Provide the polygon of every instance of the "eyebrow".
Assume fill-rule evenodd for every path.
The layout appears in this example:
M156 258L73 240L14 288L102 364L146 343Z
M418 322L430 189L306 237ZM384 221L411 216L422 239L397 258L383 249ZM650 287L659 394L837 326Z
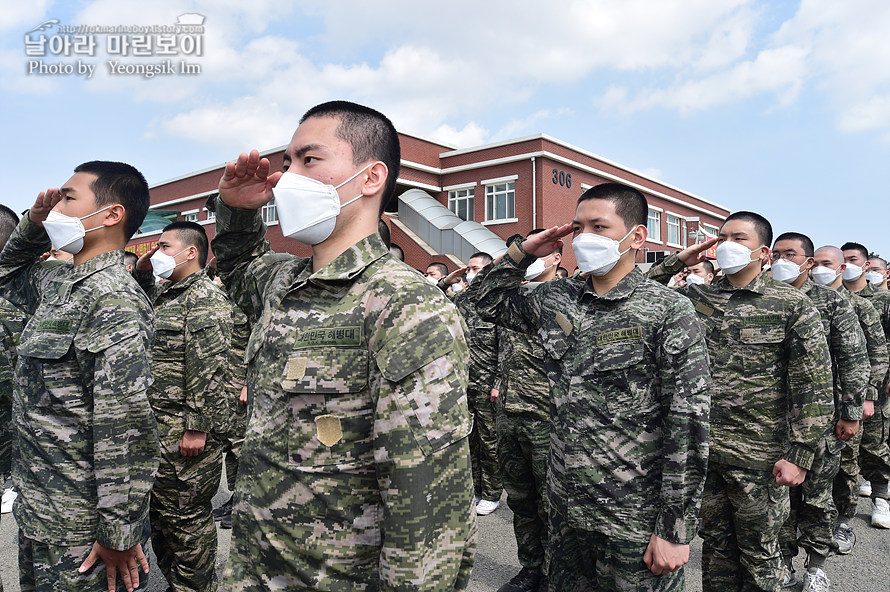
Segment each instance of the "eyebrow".
M284 155L284 161L291 161L295 160L299 158L308 152L313 151L324 150L325 148L324 144L315 143L311 143L302 146L294 152L293 156L286 153Z
M587 220L584 222L590 223L590 224L603 222L605 220L601 217L595 217ZM582 224L582 222L576 219L575 218L572 222L573 225L578 225Z

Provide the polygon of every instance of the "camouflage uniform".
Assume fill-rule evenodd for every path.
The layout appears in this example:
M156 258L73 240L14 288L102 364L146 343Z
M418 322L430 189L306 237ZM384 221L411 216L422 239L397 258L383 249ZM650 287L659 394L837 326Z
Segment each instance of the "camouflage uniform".
M841 287L838 292L848 298L853 307L865 337L870 367L869 386L865 393L864 400L878 401L890 363L885 337L878 313L869 301ZM857 435L847 442L846 447L842 450L840 468L834 480L833 493L835 509L832 516L832 526L836 527L839 522L847 521L855 516L858 501L859 449L865 424L863 422Z
M702 328L688 300L632 271L604 296L597 296L589 282L566 279L550 281L523 295L518 289L528 266L536 259L514 244L500 263L479 275L478 307L481 314L502 326L539 336L546 354L545 365L551 385L551 440L547 479L549 535L546 570L552 587L559 591L588 586L614 590L683 589L683 569L661 577L651 574L641 559L652 534L673 543L688 544L696 532L700 497L707 464L710 375Z
M0 298L0 492L11 470L12 462L12 441L13 437L12 422L13 372L16 362L16 349L17 343L27 317L22 311L3 298ZM4 589L0 579L0 592Z
M364 238L314 274L310 259L270 252L259 211L233 209L217 202L217 234L212 243L221 275L236 304L247 314L253 327L246 355L252 399L239 470L252 478L238 478L235 491L232 546L225 576L225 589L237 591L316 589L323 590L461 590L467 587L475 553L475 519L467 438L470 428L465 394L468 350L460 315L441 293L405 264L393 258L377 233Z
M498 437L495 407L490 398L491 391L495 384L495 370L498 360L497 332L494 324L481 319L465 291L456 295L453 300L465 321L469 331L470 360L469 365L469 382L467 390L468 403L473 422L469 439L475 496L485 500L494 501L500 500L503 487L498 462Z
M154 381L149 390L149 399L157 419L161 451L161 460L151 498L152 546L163 574L173 590L215 591L218 586L215 567L217 534L212 515L211 501L218 488L222 471L222 448L217 436L228 427L228 408L225 398L231 394L228 366L229 345L231 340L231 307L222 291L200 270L175 283L157 286L151 272L137 270L135 276L154 304L156 331L152 347ZM180 451L180 442L186 430L203 431L206 435L204 450L198 456L184 457Z
M846 443L837 437L835 425L838 420L860 421L862 417L862 401L869 384L870 367L865 338L854 309L847 299L832 288L817 285L808 279L801 287L819 311L828 343L834 379L834 418L826 427L815 454L813 464L801 486L790 489L791 512L780 533L780 541L783 556L788 563L798 553L798 544L806 549L810 557L817 555L816 561L824 561L834 545L832 518L835 512L832 496L833 480L839 469L841 453Z
M246 427L248 409L247 405L240 402L240 394L246 383L246 370L245 354L251 330L250 324L246 315L238 306L232 306L232 321L233 327L229 360L231 387L229 392L233 394L227 400L229 412L229 427L226 433L221 438L225 455L225 465L228 490L234 491L238 468L238 461Z
M19 528L19 567L23 590L55 586L67 590L106 590L104 563L100 562L83 579L70 571L71 562L60 561L64 553L78 555L96 541L112 549L125 550L144 540L151 488L158 461L157 427L145 393L151 380L149 346L153 333L151 306L123 265L123 250L100 254L77 266L63 265L47 269L37 263L37 256L51 247L45 231L25 215L0 257L0 295L31 316L19 340L13 407L16 448L12 479L19 495L12 509Z
M738 289L724 277L709 285L694 285L677 289L691 299L706 329L715 387L712 393L711 417L712 435L708 471L701 511L703 591L724 592L728 590L778 590L781 586L782 561L778 533L790 510L788 488L777 484L771 470L780 458L808 470L833 412L832 376L828 348L819 314L808 297L787 284L772 279L767 273L760 273L749 285ZM650 269L649 275L665 283L684 266L677 256L672 254Z
M880 497L886 499L890 498L888 487L890 480L890 446L888 446L888 435L890 435L890 397L886 396L885 387L887 382L885 377L875 402L874 415L862 423L862 437L859 449L859 463L863 478L871 482L872 488L872 498ZM856 293L870 302L879 313L885 337L890 342L890 292L876 289L868 282L865 288Z
M500 472L507 495L507 504L513 512L514 534L517 542L519 563L524 567L542 569L547 545L547 508L545 493L550 437L550 386L544 362L545 352L540 336L498 327L499 353L497 387L499 391L497 405L498 457ZM531 283L524 291L540 285Z

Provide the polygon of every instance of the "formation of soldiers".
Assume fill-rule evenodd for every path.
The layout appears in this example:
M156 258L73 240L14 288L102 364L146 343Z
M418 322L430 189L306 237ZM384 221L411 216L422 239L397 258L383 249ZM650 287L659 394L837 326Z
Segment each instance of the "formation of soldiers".
M125 163L85 162L63 186L42 191L21 221L7 208L0 212L0 353L0 459L14 477L21 590L132 590L145 588L149 566L143 550L149 539L170 590L465 590L473 567L478 517L495 512L506 489L522 568L500 591L683 590L691 538L703 537L703 590L776 590L798 583L790 561L802 549L807 555L804 591L829 590L823 566L830 555L852 553L860 473L870 486L873 526L890 529L890 402L887 395L890 292L886 291L886 264L856 242L819 248L800 232L774 236L768 220L750 211L729 215L716 238L669 256L644 274L634 263L646 240L647 202L638 190L616 183L599 184L580 195L572 223L511 238L503 258L477 253L455 273L436 262L422 276L394 257L378 230L381 211L394 192L401 157L396 131L386 117L366 107L337 100L306 112L285 152L284 171L274 173L254 149L228 164L209 208L216 211L215 276L203 227L189 222L172 222L149 253L126 262L123 250L149 209L148 187L140 172ZM311 259L270 251L260 210L274 197L285 235L313 247ZM234 530L222 584L216 580L216 518ZM211 504L225 464L232 499L214 513ZM571 278L559 273L566 236L580 267ZM73 256L70 263L40 258L54 248ZM705 255L716 244L716 268Z

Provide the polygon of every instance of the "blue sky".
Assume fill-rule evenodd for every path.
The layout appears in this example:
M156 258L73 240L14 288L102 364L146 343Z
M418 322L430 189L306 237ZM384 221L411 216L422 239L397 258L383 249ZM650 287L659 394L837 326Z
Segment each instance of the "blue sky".
M890 167L890 6L885 0L766 2L738 0L603 0L532 2L523 0L430 2L341 0L318 4L261 0L33 1L5 5L0 30L0 90L4 107L2 157L8 168L4 203L19 211L30 205L40 189L64 183L77 163L94 159L122 160L136 165L152 184L222 163L251 148L267 149L288 143L301 113L320 101L341 98L369 104L389 115L399 129L463 147L543 132L735 210L752 209L769 217L776 232L795 230L810 234L817 246L855 240L890 256L890 233L886 233L885 176ZM164 74L152 78L110 73L108 64L159 64L165 57L106 56L107 35L97 35L97 55L26 56L24 38L29 31L50 18L62 25L172 25L184 12L204 15L203 56L173 57L201 66L199 75ZM77 59L95 65L93 77L27 73L29 60L76 65Z

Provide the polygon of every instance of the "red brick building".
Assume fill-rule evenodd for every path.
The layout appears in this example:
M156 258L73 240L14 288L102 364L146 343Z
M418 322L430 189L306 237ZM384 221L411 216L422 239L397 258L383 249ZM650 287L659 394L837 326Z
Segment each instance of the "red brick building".
M402 248L408 265L423 270L433 261L445 262L451 270L465 263L474 251L486 251L496 255L504 251L504 239L516 233L525 234L537 227L548 227L572 221L578 196L587 188L605 182L618 181L641 189L649 203L649 239L638 255L638 263L653 262L664 254L686 247L699 228L714 234L730 210L543 134L460 150L407 134L400 134L402 159L395 197L388 206L384 219L391 228L392 242ZM145 224L128 248L141 254L156 242L162 227L170 220L193 220L203 225L212 239L215 230L214 215L204 207L208 198L214 195L224 167L220 165L151 186L151 208ZM267 237L276 251L307 255L310 248L282 237L273 203L264 208L263 216L269 226ZM284 146L266 152L274 170L281 169ZM565 248L563 265L571 272L576 264L570 247Z

